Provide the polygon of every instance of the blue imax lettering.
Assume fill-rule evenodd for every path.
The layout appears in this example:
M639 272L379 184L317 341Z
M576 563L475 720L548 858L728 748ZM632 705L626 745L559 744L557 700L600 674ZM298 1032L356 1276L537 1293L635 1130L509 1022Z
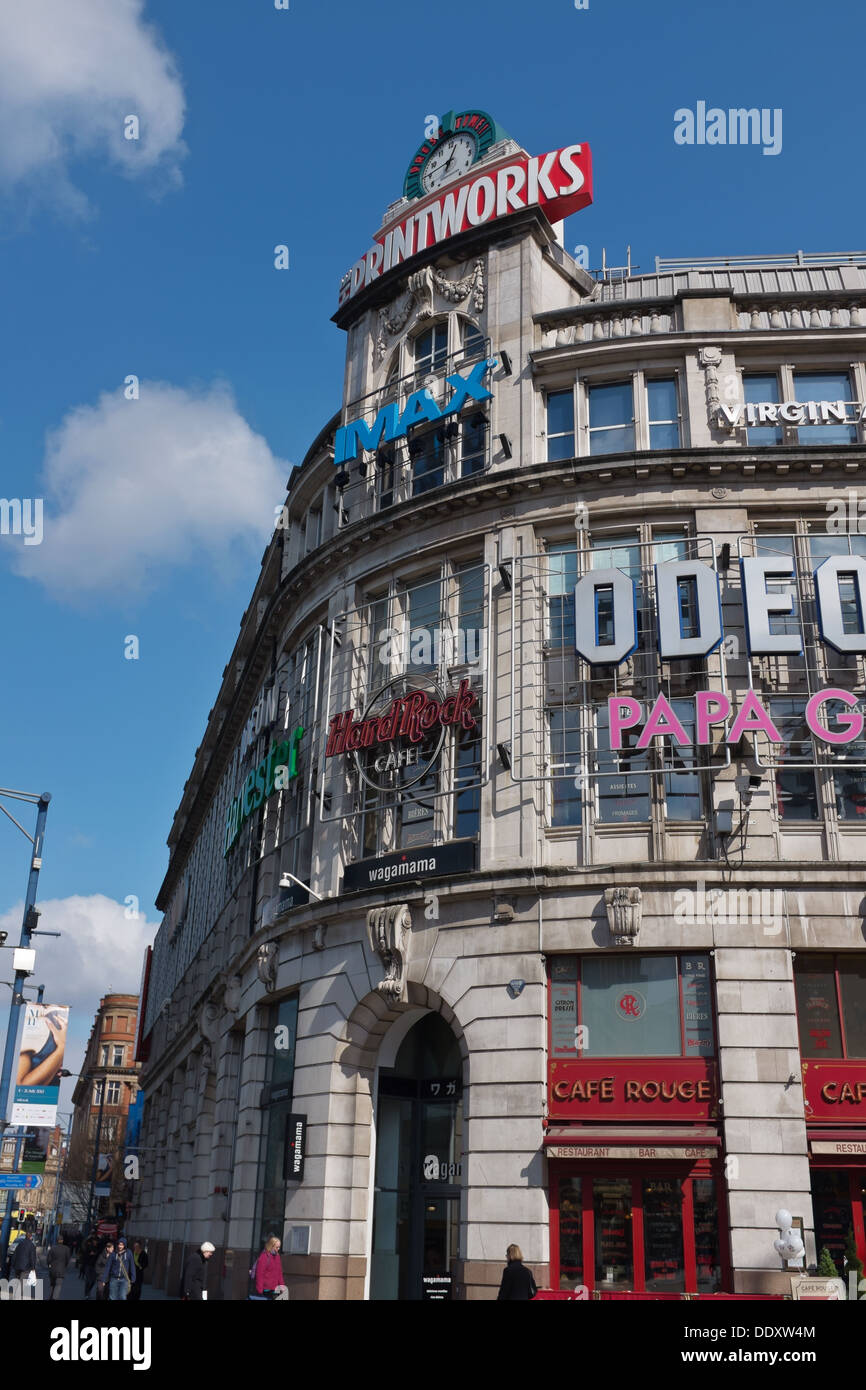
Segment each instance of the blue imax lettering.
M446 416L457 414L467 402L484 402L492 398L492 392L483 385L483 378L486 372L496 366L498 358L487 358L476 363L466 377L456 373L445 378L455 394L443 409L438 406L429 388L411 393L401 413L398 402L393 402L381 408L371 425L364 419L353 421L336 431L334 465L341 465L355 458L360 447L372 451L403 436L414 426L426 422L434 422Z

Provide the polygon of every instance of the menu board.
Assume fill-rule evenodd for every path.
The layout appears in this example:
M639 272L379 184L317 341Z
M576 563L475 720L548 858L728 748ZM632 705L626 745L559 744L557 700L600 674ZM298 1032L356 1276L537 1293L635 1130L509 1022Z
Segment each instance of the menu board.
M577 958L560 958L554 960L551 971L551 1057L577 1057L575 1032L577 1025Z
M680 1290L684 1287L682 1209L682 1190L679 1180L646 1179L644 1183L643 1203L646 1279L648 1288Z
M825 1057L840 1058L842 1054L835 977L831 970L821 971L814 967L810 969L799 969L795 975L795 985L799 1023L801 1055L805 1057Z
M685 1056L705 1056L714 1054L714 1046L709 956L705 954L683 955L681 963L682 976L685 1052Z
M593 1184L595 1215L596 1278L597 1284L618 1285L630 1285L633 1279L631 1202L631 1179L597 1180Z
M572 1288L582 1282L583 1262L582 1237L582 1204L581 1181L580 1177L560 1182L559 1198L560 1288Z

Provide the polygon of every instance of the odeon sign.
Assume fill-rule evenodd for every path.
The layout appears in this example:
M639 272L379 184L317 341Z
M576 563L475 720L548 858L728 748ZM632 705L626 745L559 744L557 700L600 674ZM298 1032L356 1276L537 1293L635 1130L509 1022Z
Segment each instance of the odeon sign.
M572 144L540 156L505 156L501 164L490 163L458 183L449 183L447 192L436 192L416 204L411 211L392 223L385 223L376 241L341 282L339 301L341 305L385 273L412 258L470 228L480 226L536 206L541 209L553 224L592 203L592 168L590 147L586 144Z
M446 377L446 383L453 388L453 395L444 407L439 407L430 388L424 388L412 393L401 411L398 402L392 402L380 409L371 425L364 418L353 421L336 430L334 464L340 465L356 457L360 447L372 451L405 435L409 429L418 424L431 423L459 412L468 401L485 403L493 395L483 384L482 379L487 371L497 366L497 358L486 358L476 363L467 376L455 373Z
M697 659L711 654L723 641L719 575L704 561L688 560L660 563L654 567L659 656L661 660ZM637 586L626 572L610 567L591 571L580 579L575 589L575 644L578 654L592 666L622 664L637 648ZM866 557L841 555L824 559L813 571L820 635L826 644L840 653L866 653ZM750 655L802 654L800 634L771 631L774 616L793 614L793 593L768 591L768 583L791 583L796 577L793 558L778 555L741 558L740 564L746 638ZM805 718L812 733L821 741L838 746L857 740L863 732L864 719L857 696L834 687L817 691L806 703ZM726 738L735 745L745 733L760 733L776 744L785 742L754 691L748 692ZM666 697L659 694L643 726L636 748L646 748L653 737L670 736L678 745L692 743ZM720 691L707 690L696 693L696 743L710 744L713 727L724 723L733 712L729 697ZM627 696L615 696L608 699L611 749L622 748L622 732L643 722L640 702ZM858 622L856 631L845 631L840 584L842 578L854 584ZM684 584L690 591L690 606L696 615L697 635L684 635L681 597ZM827 701L839 701L849 712L836 714L839 730L831 732L821 720ZM602 602L610 641L599 642L599 617Z

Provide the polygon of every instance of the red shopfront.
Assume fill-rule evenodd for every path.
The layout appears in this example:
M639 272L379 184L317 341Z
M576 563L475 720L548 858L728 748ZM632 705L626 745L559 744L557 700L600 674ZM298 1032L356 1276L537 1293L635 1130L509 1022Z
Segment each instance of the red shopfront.
M658 1297L718 1293L731 1289L721 1139L718 1126L718 1080L709 955L683 955L555 957L550 962L550 1035L546 1150L549 1161L551 1224L550 1284L553 1290L585 1289L596 1296Z
M795 972L803 1085L809 1147L816 1253L827 1247L841 1275L846 1273L845 1254L853 1248L866 1267L866 954L813 955L804 953L795 959Z

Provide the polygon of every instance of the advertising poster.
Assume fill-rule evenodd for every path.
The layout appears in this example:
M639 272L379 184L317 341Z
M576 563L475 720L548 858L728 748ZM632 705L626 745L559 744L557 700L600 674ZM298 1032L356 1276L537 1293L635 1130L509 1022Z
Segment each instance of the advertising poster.
M21 1039L10 1125L49 1127L55 1125L59 1091L59 1072L63 1067L69 1016L68 1006L27 1003L25 1010L24 1026Z

